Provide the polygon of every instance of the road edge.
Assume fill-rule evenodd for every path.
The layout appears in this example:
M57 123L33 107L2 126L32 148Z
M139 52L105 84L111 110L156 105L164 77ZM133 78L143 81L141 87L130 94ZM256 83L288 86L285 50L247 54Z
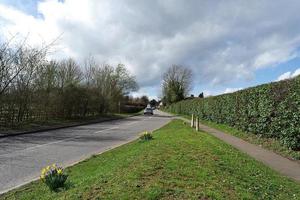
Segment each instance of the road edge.
M22 135L33 134L48 131L50 131L62 129L74 127L87 125L94 124L111 121L117 120L124 119L141 115L141 113L137 113L124 117L120 117L104 119L100 121L93 121L78 123L68 125L53 127L46 128L35 130L26 131L13 133L9 134L0 134L0 139L3 138L12 137Z
M68 168L80 163L86 160L91 159L94 155L98 156L111 150L115 149L124 145L126 145L139 139L139 137L141 136L137 135L130 140L129 141L121 142L106 149L102 151L96 152L88 156L82 158L76 161L68 163L63 164L64 169L65 168ZM19 188L26 185L27 184L29 184L40 179L39 175L38 177L33 178L29 181L27 181L21 184L15 186L9 189L8 189L1 191L0 192L0 197L6 193ZM158 128L153 130L153 132L158 130L162 128L164 126L170 123L170 122L175 119L171 119L171 120L162 126ZM133 117L141 114L138 114L126 117L125 118ZM121 119L125 119L123 118L121 118Z

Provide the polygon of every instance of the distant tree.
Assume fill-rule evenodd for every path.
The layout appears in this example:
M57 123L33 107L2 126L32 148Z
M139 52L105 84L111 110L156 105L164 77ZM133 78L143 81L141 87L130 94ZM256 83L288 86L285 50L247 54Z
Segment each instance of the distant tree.
M173 65L164 73L163 78L162 90L164 98L164 102L167 104L170 104L184 99L187 95L191 88L192 80L192 71L189 69L182 66L177 65Z
M127 95L125 96L124 96L123 100L125 104L131 103L132 99L133 98Z
M151 107L156 107L158 104L158 102L154 99L153 98L150 102Z
M145 96L142 96L140 100L141 100L142 105L147 106L149 103L149 98L148 97L144 95Z
M135 79L135 76L131 75L129 71L125 68L125 65L119 63L115 70L114 74L115 81L117 85L117 86L121 92L122 95L128 95L130 92L137 91L139 87Z
M164 107L167 103L167 100L165 99L167 99L165 95L161 100L161 101Z
M204 98L204 96L203 92L201 93L200 93L198 97L200 98Z
M190 97L193 98L194 98L194 95L192 93Z

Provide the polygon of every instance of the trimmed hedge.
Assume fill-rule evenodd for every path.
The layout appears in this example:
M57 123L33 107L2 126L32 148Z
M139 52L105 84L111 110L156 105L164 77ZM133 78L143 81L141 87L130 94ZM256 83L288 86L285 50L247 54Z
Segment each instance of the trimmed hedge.
M145 108L144 106L136 106L126 105L122 107L121 110L122 112L127 113L135 113L139 112Z
M194 114L202 119L225 124L235 127L243 131L261 135L265 137L270 137L279 139L283 144L294 150L300 150L300 76L296 77L297 78L262 85L250 88L233 93L227 94L201 99L197 98L190 100L185 100L169 105L166 110L173 113L188 115Z

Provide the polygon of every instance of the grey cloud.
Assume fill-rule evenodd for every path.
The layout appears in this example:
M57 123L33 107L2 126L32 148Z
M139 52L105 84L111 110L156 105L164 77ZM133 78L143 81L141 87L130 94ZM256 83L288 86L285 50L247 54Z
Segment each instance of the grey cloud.
M300 1L296 0L256 0L252 1L236 0L209 0L205 1L193 0L155 0L151 1L145 0L90 0L88 14L92 17L88 24L79 20L72 20L62 17L56 22L60 31L64 33L62 40L63 45L71 51L79 60L92 54L101 61L117 61L124 62L132 72L136 75L141 86L146 87L153 85L159 85L162 73L172 64L181 64L190 67L194 73L196 83L224 84L234 80L241 79L245 80L253 78L256 69L271 66L287 60L294 56L297 49L300 45L300 17L299 13ZM68 11L68 5L72 5L72 0L67 0L63 3ZM78 17L82 11L78 10ZM56 13L61 16L65 13Z

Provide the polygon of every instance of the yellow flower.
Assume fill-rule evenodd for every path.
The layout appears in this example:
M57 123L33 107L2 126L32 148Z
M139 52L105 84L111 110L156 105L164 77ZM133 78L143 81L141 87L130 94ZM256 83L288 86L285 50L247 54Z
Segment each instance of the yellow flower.
M63 172L62 169L58 169L57 172L60 176Z
M56 164L53 164L52 166L55 170L57 168Z

